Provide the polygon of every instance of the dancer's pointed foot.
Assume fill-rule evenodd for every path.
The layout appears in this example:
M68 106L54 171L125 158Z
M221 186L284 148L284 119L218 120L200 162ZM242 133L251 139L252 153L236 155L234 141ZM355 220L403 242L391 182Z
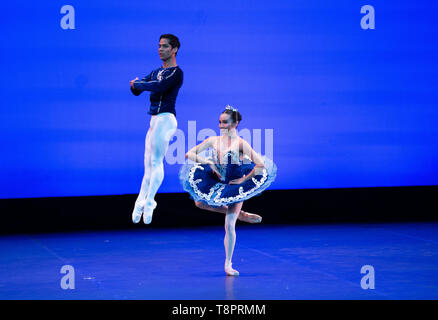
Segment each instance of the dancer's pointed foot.
M138 223L141 219L143 213L144 203L146 202L142 201L140 202L136 202L135 205L134 209L132 213L132 219L133 223Z
M238 218L240 220L249 223L259 223L262 221L262 217L256 214L249 213L242 210L241 210L239 215Z
M236 270L232 268L232 263L230 262L230 263L226 264L228 263L225 264L225 268L224 268L227 275L230 276L239 276L239 272Z
M157 204L153 199L152 202L146 202L146 203L143 210L143 222L146 224L150 224L152 220L153 212L157 205Z

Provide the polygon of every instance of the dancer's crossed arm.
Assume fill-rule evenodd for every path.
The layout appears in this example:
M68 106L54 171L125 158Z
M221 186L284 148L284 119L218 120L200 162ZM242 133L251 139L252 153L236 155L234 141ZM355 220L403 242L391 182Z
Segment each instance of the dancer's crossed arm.
M150 75L140 80L137 78L131 81L131 87L136 90L143 91L149 91L162 93L167 91L182 82L182 76L181 71L174 69L170 74L161 78L156 80L152 80Z
M130 88L132 93L136 96L140 95L143 91L139 89L135 89L134 86L134 82L139 80L137 76L136 78L130 81ZM146 82L151 80L151 78L152 72L141 80L140 81Z

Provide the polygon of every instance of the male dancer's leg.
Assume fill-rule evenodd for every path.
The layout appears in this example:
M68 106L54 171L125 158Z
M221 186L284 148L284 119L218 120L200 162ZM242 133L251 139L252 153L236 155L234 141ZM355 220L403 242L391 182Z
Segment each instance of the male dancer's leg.
M151 154L150 167L151 169L150 178L143 215L144 223L147 224L151 223L153 211L156 206L154 198L164 178L164 171L163 160L168 148L169 141L173 136L177 127L177 122L175 116L170 113L164 113L156 116L156 123L151 135Z
M139 194L136 200L134 209L132 215L132 219L134 223L138 223L140 220L143 213L144 206L146 201L146 197L149 186L151 170L150 161L151 163L151 139L153 128L153 121L151 120L149 129L146 136L145 141L144 166L144 173Z

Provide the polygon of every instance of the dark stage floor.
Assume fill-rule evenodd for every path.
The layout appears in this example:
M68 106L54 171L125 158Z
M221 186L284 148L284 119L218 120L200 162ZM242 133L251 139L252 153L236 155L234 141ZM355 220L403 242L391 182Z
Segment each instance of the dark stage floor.
M232 265L242 273L239 277L226 277L223 270L224 254L223 242L224 230L220 227L212 227L185 229L155 229L151 227L125 231L90 232L4 236L0 237L0 299L208 299L428 299L438 299L438 223L297 225L280 226L258 225L247 225L239 223L237 229L237 243ZM59 284L63 276L60 272L62 265L72 265L75 271L75 290L63 290ZM375 273L375 289L361 289L362 265L373 265Z

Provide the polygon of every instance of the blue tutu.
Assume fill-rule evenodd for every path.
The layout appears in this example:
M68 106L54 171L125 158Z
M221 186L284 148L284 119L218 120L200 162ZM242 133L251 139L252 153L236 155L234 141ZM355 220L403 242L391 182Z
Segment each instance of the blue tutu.
M212 206L221 206L241 202L259 194L263 191L275 180L277 168L271 159L262 156L265 166L262 170L261 174L256 175L240 184L229 184L229 181L240 178L245 175L249 174L253 169L255 165L248 157L240 160L237 154L230 151L222 155L228 161L222 161L223 164L215 164L223 179L218 178L209 165L205 164L195 163L187 161L182 167L179 174L179 178L184 190L188 192L194 201L201 201ZM217 159L217 153L215 152Z

